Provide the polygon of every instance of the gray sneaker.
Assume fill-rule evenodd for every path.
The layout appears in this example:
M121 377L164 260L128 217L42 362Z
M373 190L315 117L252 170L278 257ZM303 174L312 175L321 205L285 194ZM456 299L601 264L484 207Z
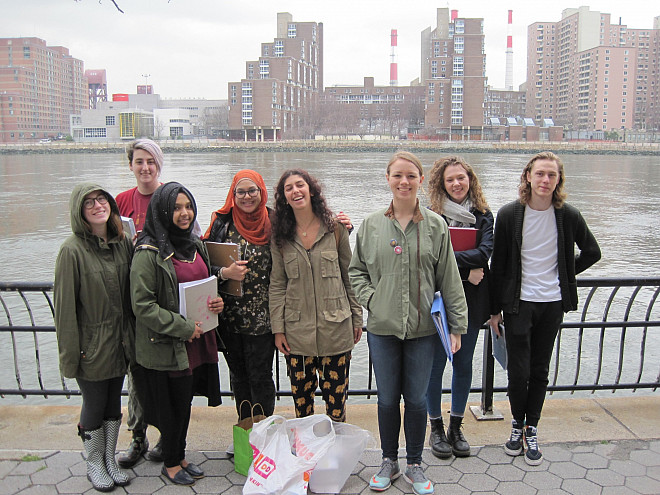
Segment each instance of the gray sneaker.
M388 458L384 458L379 471L371 479L369 485L372 491L383 491L387 489L391 486L392 481L399 477L401 473L398 460L393 460Z
M422 468L419 464L413 464L407 466L404 476L405 480L412 485L414 493L421 495L425 495L434 493L434 488L432 482L426 477Z

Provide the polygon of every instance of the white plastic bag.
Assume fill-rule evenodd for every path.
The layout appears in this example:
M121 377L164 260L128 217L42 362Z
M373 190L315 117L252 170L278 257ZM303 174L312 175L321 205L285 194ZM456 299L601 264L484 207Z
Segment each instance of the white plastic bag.
M331 448L335 441L335 434L331 419L325 415L315 415L304 418L286 420L282 416L274 415L254 425L250 437L254 455L243 490L243 495L306 495L310 475L317 462Z
M339 493L355 468L367 446L374 446L375 442L370 432L352 424L335 422L333 425L336 435L334 444L328 451L317 463L310 477L309 490L313 493Z

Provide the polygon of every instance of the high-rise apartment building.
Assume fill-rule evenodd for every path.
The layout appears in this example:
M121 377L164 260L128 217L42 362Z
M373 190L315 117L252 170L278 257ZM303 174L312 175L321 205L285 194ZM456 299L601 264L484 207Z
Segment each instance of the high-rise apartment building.
M88 85L84 73L83 62L71 56L67 48L59 46L47 46L43 39L33 38L0 38L0 142L7 143L37 141L41 139L67 133L69 129L69 116L89 107Z
M234 139L257 140L277 140L284 136L293 137L310 135L320 90L323 86L323 24L315 22L294 22L291 13L277 13L277 37L271 42L261 44L261 54L257 60L246 62L246 75L240 82L228 82L230 136Z
M485 122L484 105L487 86L487 79L485 74L486 62L483 25L483 18L462 18L458 16L458 11L445 8L437 8L437 27L433 30L429 27L421 33L421 72L420 83L426 86L427 93L426 101L425 124L427 128L435 129L437 134L447 139L481 139Z
M587 7L564 9L560 22L537 22L528 26L527 59L527 114L538 120L549 118L570 130L605 131L621 129L658 129L658 93L660 78L658 62L659 34L657 18L653 29L631 29L621 23L613 24L609 14L592 11Z

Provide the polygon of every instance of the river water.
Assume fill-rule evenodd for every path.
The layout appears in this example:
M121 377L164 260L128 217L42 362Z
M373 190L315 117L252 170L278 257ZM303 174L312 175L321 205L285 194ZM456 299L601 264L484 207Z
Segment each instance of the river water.
M0 281L52 282L54 265L59 246L70 233L68 204L71 188L81 181L95 181L114 194L134 186L135 181L123 154L46 154L42 155L0 155L0 210L3 214L0 233ZM561 156L565 164L568 201L580 210L600 244L603 254L602 260L582 275L604 277L660 276L660 259L658 252L660 177L660 157L631 155L568 155ZM165 182L175 180L187 186L195 196L198 205L200 226L206 230L211 212L223 205L234 173L243 168L251 168L263 174L271 200L274 185L283 171L290 168L305 168L320 180L330 207L336 212L345 211L357 227L369 212L387 205L392 198L385 179L385 169L390 153L285 153L228 152L224 153L178 153L166 155L161 180ZM476 171L493 212L517 197L517 187L521 171L528 160L529 154L463 154ZM0 375L0 387L15 387L13 372L5 365L9 378ZM432 153L418 153L426 169L441 155ZM49 350L44 343L40 347L42 354L56 353L53 345ZM361 382L352 374L352 387L365 387ZM356 351L354 362L363 351L361 342ZM2 354L1 359L12 359L10 354ZM32 347L28 359L34 360ZM228 382L224 379L223 388L228 388ZM479 380L475 369L475 384Z

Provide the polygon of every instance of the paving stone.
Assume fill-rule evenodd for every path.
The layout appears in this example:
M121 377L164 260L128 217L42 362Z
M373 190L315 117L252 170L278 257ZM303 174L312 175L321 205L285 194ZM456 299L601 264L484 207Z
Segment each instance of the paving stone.
M458 482L463 474L462 472L451 466L429 466L425 471L428 478L435 483L454 483ZM367 482L371 478L370 477L366 478Z
M610 458L612 453L617 447L616 443L606 442L602 442L594 447L594 453L603 457Z
M530 472L526 473L523 479L524 483L537 489L542 489L559 488L561 485L562 479L559 477L549 472L545 471L546 472Z
M657 480L660 480L660 466L655 466L647 468L647 469L646 475L650 477Z
M509 482L500 482L495 492L502 495L537 495L537 490L530 486L523 483Z
M207 476L225 476L230 473L234 471L234 464L226 460L220 460L213 459L205 461L201 466Z
M491 476L495 479L499 481L521 481L525 475L525 472L516 467L512 465L491 465L488 469L486 473Z
M489 466L486 462L479 458L475 457L471 457L467 458L455 458L454 462L450 465L462 473L472 473L476 474L481 473L485 473Z
M630 489L624 486L620 486L616 487L606 487L602 489L601 495L637 495L637 492Z
M69 470L66 466L61 466L59 467L45 467L30 476L32 483L36 485L40 484L47 485L54 485L72 476Z
M58 495L57 488L53 485L33 485L20 492L23 495Z
M622 486L625 481L625 477L620 474L615 472L608 469L589 469L585 477L585 478L603 487L610 486Z
M76 463L69 467L69 470L73 476L86 476L87 470L87 468L86 461L82 460L80 462L76 462Z
M657 441L651 441L649 444L649 450L654 451L652 452L660 453L660 440L655 440Z
M614 471L625 476L644 476L646 473L646 467L639 464L633 461L628 460L624 461L615 459L615 460L610 461L609 468Z
M498 448L490 447L486 447L482 448L477 456L479 458L490 465L497 464L512 464L514 457L510 456L506 454L501 446L496 447Z
M163 495L196 495L192 487L182 486L178 485L174 485L168 482L168 484L154 492L154 494ZM114 490L112 494L114 495Z
M44 459L47 466L50 467L68 467L84 460L82 456L81 452L69 451L61 451L63 452L58 452L48 458Z
M487 490L496 490L499 481L484 473L469 473L462 476L459 482L460 485L465 487L472 491Z
M20 462L14 469L11 474L14 475L30 475L42 469L46 468L46 464L44 460L37 460L39 461L34 461Z
M526 472L534 472L547 471L551 463L544 460L540 465L535 466L531 466L526 463L523 456L519 456L514 458L513 465Z
M576 495L600 495L601 491L601 487L598 485L588 480L584 479L567 479L562 482L561 489L569 493Z
M215 459L213 460L223 459L227 460L231 457L224 451L204 451L205 456L209 459Z
M638 493L642 494L651 495L656 495L660 494L660 481L654 479L646 476L640 477L632 476L630 477L626 477L625 486L630 488Z
M373 449L367 449L363 454L360 460L361 463L366 466L377 467L381 466L382 460L382 451Z
M340 492L342 494L358 494L368 488L368 483L363 480L357 476L350 476L342 488Z
M647 450L636 450L630 453L630 458L631 460L640 464L648 467L655 466L660 466L660 454Z
M8 495L16 493L25 488L30 486L31 482L28 475L12 475L4 478L0 484L0 495Z
M560 461L569 461L572 457L572 452L566 448L562 446L558 445L552 445L541 448L544 459L551 462Z
M72 476L61 482L56 485L57 489L60 494L77 494L82 493L90 488L91 484L89 480L87 480L86 476Z
M196 481L193 487L194 492L198 494L214 494L221 492L230 488L233 484L223 477L210 477L208 476L204 478Z
M594 447L590 445L581 445L577 444L579 445L569 446L568 448L571 452L575 454L578 453L592 453L594 449Z
M588 469L606 468L608 465L608 460L604 457L601 456L594 453L575 453L572 458L572 462L577 464Z
M165 486L167 482L162 477L146 476L139 476L132 479L130 484L124 487L127 493L132 494L149 494L154 493Z
M142 476L159 476L163 465L162 463L157 463L149 461L141 460L132 468L133 472L139 477Z
M566 495L567 492L564 491L559 488L556 488L552 489L546 489L536 491L536 495Z
M563 479L582 478L586 475L586 469L574 463L570 462L556 462L551 464L548 470L552 473Z
M470 495L472 492L466 488L456 483L446 484L434 483L434 491L436 494L447 495ZM407 485L405 493L413 493L412 488L409 484L405 483ZM368 495L366 494L372 495L377 492L368 490L363 494ZM389 489L386 493L389 495Z
M10 474L13 469L18 465L18 461L14 460L4 460L0 461L0 479L2 479L6 476Z
M222 495L242 495L243 489L242 485L231 485L227 490L218 492Z
M451 465L454 460L453 456L448 459L441 459L437 457L431 453L430 449L424 451L422 455L422 463L429 465L429 466L434 465L436 466ZM401 465L405 464L405 458Z

